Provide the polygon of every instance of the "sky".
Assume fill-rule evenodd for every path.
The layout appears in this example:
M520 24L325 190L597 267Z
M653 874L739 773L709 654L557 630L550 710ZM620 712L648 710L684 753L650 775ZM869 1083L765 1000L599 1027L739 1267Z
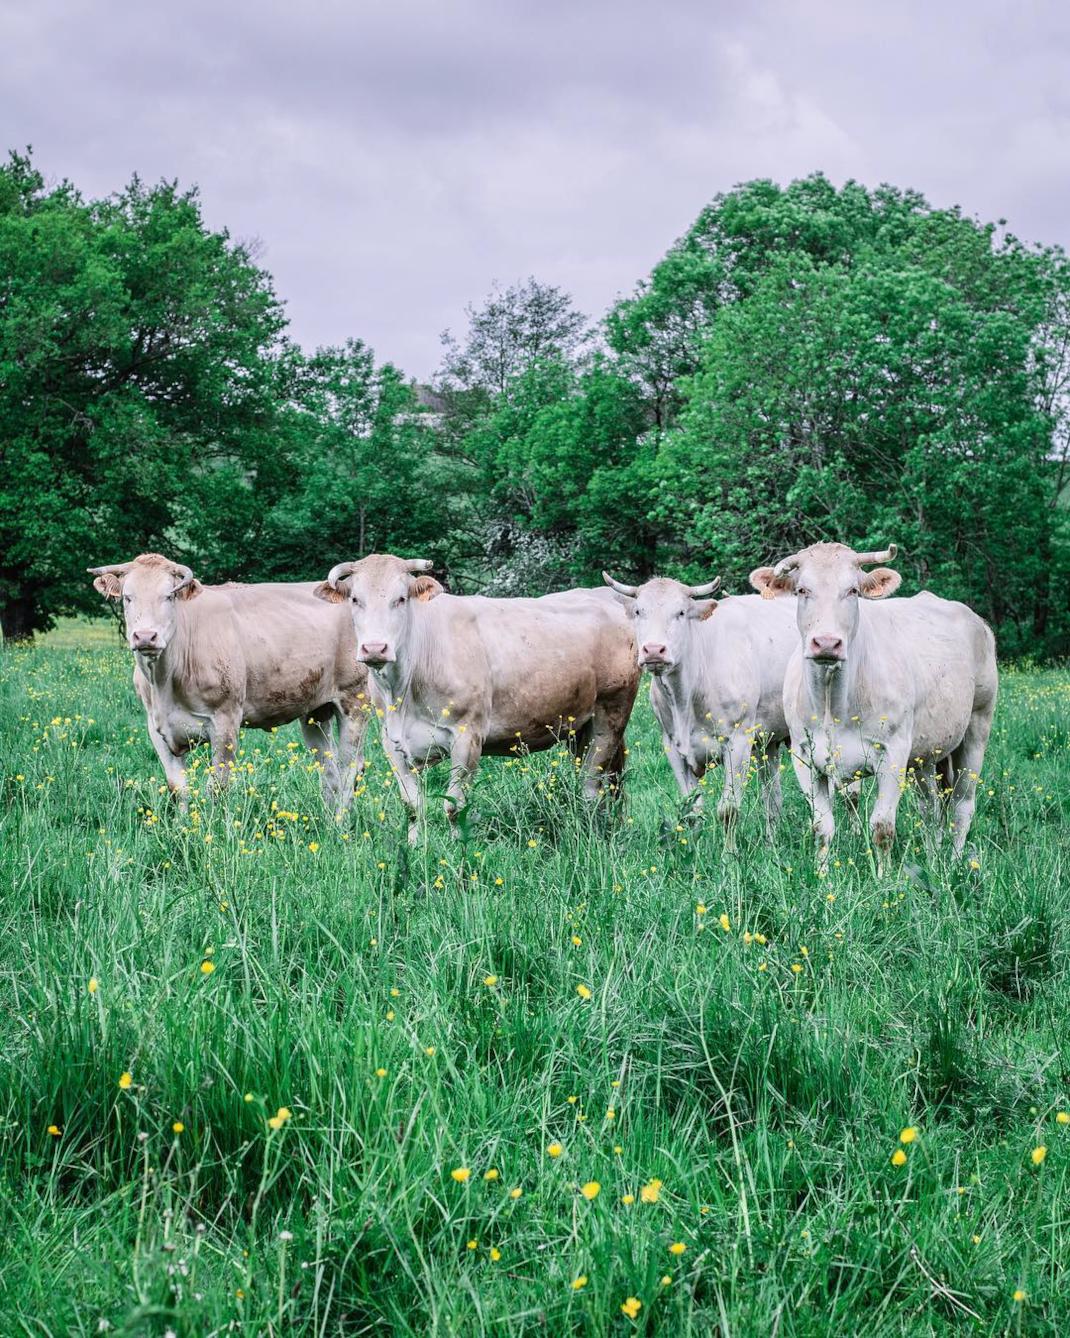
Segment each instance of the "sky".
M356 336L411 375L427 380L439 362L442 330L464 330L466 305L529 275L569 290L581 310L596 318L640 281L715 194L756 176L785 182L821 169L835 181L892 182L986 219L1004 218L1024 240L1070 244L1070 6L1049 0L923 0L746 0L320 0L161 4L154 0L0 0L0 149L33 146L36 164L50 180L71 179L87 196L109 195L133 175L199 185L207 222L251 243L286 303L292 334L308 348Z

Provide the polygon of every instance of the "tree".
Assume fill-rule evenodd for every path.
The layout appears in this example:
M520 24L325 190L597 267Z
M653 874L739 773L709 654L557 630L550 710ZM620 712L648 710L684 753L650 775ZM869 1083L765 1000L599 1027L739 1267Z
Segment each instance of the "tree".
M225 232L212 232L203 224L197 193L166 183L149 188L136 179L113 199L87 203L68 182L49 190L28 156L14 154L0 171L0 548L0 617L5 637L21 638L49 625L56 614L91 606L86 561L115 560L152 547L185 548L194 559L207 505L228 517L231 563L239 568L250 520L234 525L274 420L271 360L284 320L268 277Z
M266 517L264 528L264 573L278 579L309 579L310 574L324 574L333 562L388 550L422 556L438 537L444 517L443 491L438 488L427 457L430 437L426 416L419 412L414 392L390 363L376 367L373 352L359 340L351 339L344 346L321 348L308 358L291 346L282 369L283 392L290 405L291 485Z

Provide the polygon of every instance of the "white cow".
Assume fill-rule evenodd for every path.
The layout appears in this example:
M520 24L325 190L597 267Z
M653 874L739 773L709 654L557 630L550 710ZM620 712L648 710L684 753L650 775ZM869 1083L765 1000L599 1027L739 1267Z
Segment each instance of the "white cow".
M954 852L962 852L975 810L977 784L996 706L998 682L994 637L988 625L966 605L925 593L877 604L900 586L901 576L886 566L867 572L862 567L894 560L896 549L861 554L840 543L818 543L776 564L751 572L750 582L766 598L796 595L799 640L785 676L784 701L796 774L811 807L820 867L825 867L834 830L833 786L867 773L876 776L877 792L870 823L873 843L880 858L893 842L898 804L912 768L928 788L935 805L949 789Z
M782 698L784 673L797 642L793 599L771 603L752 596L709 599L720 583L719 579L696 587L657 577L638 587L622 584L604 571L603 579L619 596L634 625L640 667L652 673L650 700L662 730L665 750L682 795L692 794L710 765L723 763L724 777L718 812L731 841L754 748L757 744L763 773L767 828L774 828L781 808L779 749L788 737ZM700 791L695 808L703 803Z
M584 795L592 799L618 782L624 763L624 736L639 678L630 626L608 590L577 590L525 600L448 595L426 572L430 562L373 554L360 561L338 563L316 591L323 600L348 605L360 661L369 667L372 698L382 715L383 743L413 817L408 838L417 841L424 797L415 772L448 756L452 766L445 808L452 821L466 802L466 788L484 753L510 754L522 746L532 751L548 748L567 738L584 747Z
M145 707L150 738L164 768L169 788L185 802L187 788L185 757L190 748L206 738L211 744L215 782L225 786L233 766L238 731L243 723L266 730L298 719L306 742L321 762L324 802L340 814L352 798L356 774L363 764L361 749L367 710L367 669L358 663L350 620L315 597L313 583L203 586L188 567L151 552L125 563L89 569L96 589L108 598L121 601L129 646L134 655L134 686ZM331 739L331 720L336 722L337 741Z

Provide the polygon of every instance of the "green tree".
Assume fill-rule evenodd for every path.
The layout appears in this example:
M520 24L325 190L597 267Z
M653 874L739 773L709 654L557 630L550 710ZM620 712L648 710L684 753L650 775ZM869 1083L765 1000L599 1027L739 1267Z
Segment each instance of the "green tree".
M275 419L271 359L284 321L268 277L225 232L212 232L203 223L197 193L166 183L148 188L137 179L112 199L87 203L68 182L49 190L28 156L12 155L0 172L0 619L6 637L23 637L49 625L56 614L90 606L86 562L113 560L150 547L178 548L194 561L206 527L230 537L220 550L238 571L254 519L247 499Z

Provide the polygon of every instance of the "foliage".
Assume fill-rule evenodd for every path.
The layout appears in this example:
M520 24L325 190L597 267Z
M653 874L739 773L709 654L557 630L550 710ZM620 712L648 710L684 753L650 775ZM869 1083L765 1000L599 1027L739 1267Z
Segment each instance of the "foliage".
M753 781L746 788L738 858L725 858L715 818L684 823L650 710L642 703L630 727L626 815L606 827L584 814L568 753L485 760L470 843L452 842L437 804L423 843L409 852L395 783L377 746L351 823L326 819L297 729L242 735L232 789L221 801L198 796L187 819L169 807L123 651L51 648L51 639L0 660L0 969L8 1002L0 1021L0 1322L3 1333L295 1333L607 1333L625 1330L621 1306L633 1295L646 1333L860 1333L947 1332L969 1318L979 1332L1065 1332L1070 1325L1068 1221L1070 1050L1066 854L1069 679L1065 673L1006 673L973 838L980 868L961 868L923 838L914 793L904 796L894 864L874 878L861 829L843 822L828 880L814 878L804 804L788 771L783 825L768 842ZM193 784L200 791L208 760L198 753Z
M268 357L284 323L267 275L256 267L246 249L204 227L197 194L167 183L148 188L137 179L109 201L87 202L67 182L49 190L28 158L14 154L0 172L0 549L0 611L6 636L21 636L48 624L56 612L85 605L87 582L76 577L88 563L119 560L185 535L194 548L207 529L214 537L224 569L241 570L248 524L246 475L259 465L275 413Z

